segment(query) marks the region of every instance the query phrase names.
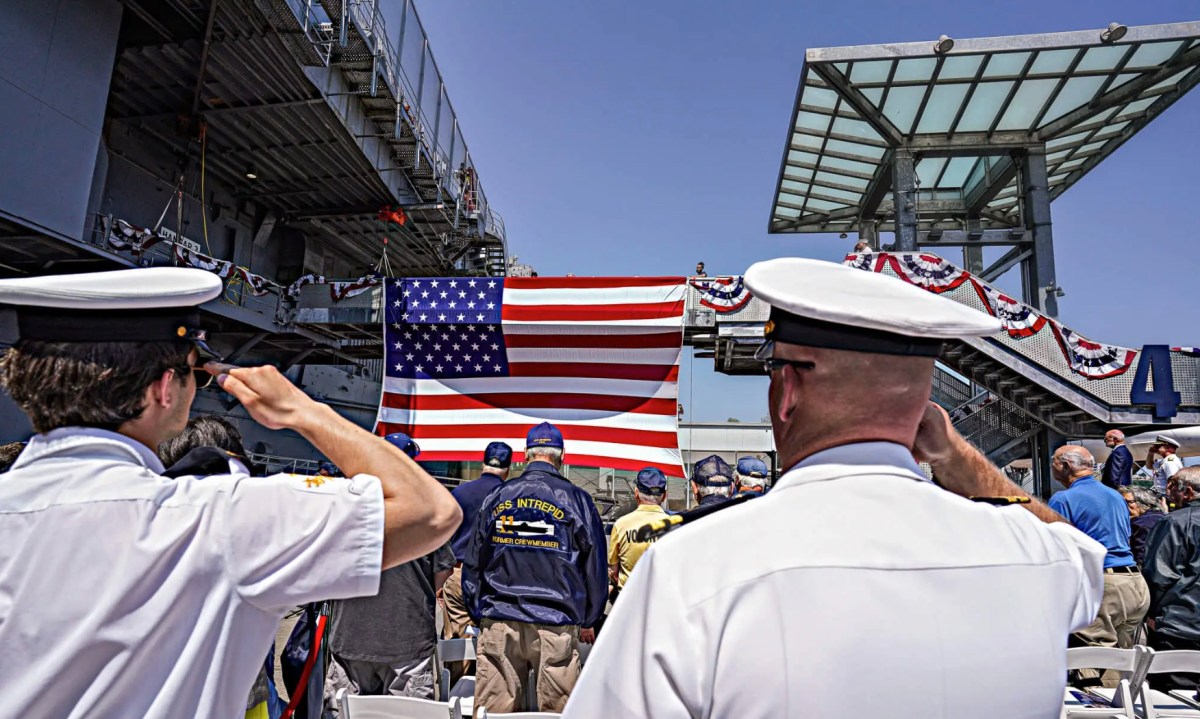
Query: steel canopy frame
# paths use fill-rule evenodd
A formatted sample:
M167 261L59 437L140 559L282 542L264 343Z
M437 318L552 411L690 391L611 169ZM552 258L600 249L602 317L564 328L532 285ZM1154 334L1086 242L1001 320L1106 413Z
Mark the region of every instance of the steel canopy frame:
M778 177L770 233L856 232L876 248L880 231L896 232L896 249L909 250L941 244L963 246L966 265L981 270L980 246L1009 244L1021 250L1026 301L1053 316L1056 306L1049 204L1200 81L1200 21L1128 28L1119 42L1104 42L1101 29L1036 35L955 40L951 49L938 53L932 41L808 50Z

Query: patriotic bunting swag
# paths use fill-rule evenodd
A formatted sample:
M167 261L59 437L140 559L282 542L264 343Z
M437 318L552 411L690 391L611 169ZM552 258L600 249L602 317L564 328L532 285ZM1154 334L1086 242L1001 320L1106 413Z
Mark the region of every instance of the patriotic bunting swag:
M701 305L712 309L721 314L736 312L746 305L752 297L750 290L744 285L743 277L737 277L702 279L694 279L690 281L691 286L699 292Z
M1172 347L1170 350L1181 353L1187 356L1200 357L1200 347Z
M192 251L176 243L174 247L174 254L179 263L211 272L223 279L228 279L233 273L235 267L232 262L216 259L198 252Z
M331 298L335 301L340 301L347 298L354 297L361 294L374 286L379 285L381 280L378 276L371 275L361 277L355 280L347 281L329 281Z
M886 262L901 279L935 293L940 294L950 291L960 286L970 278L970 274L937 256L924 254L886 254Z
M1002 293L991 286L972 279L972 283L990 314L1000 320L1011 338L1019 338L1030 337L1043 329L1049 320L1030 307Z
M502 440L513 446L518 462L528 430L543 421L553 422L564 433L567 461L577 465L633 470L654 466L672 477L683 477L677 434L677 389L686 289L683 278L410 278L385 282L385 374L376 434L404 431L418 441L425 461L478 460L489 441Z
M865 253L853 254L846 255L843 264L853 268L868 271L877 272L885 258L884 255L876 253Z
M1052 322L1051 325L1073 371L1090 379L1098 379L1120 375L1129 369L1136 355L1136 351L1116 346L1093 342L1056 322Z

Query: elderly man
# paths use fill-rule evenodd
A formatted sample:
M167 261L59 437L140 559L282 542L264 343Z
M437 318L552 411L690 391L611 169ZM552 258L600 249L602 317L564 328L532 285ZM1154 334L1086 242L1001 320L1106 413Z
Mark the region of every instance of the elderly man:
M770 379L769 405L780 462L787 470L765 497L730 506L662 538L642 558L594 651L564 717L970 717L974 719L1057 716L1063 698L1068 633L1094 618L1102 590L1102 547L1014 485L955 433L946 414L928 402L935 359L945 338L994 334L1001 325L986 315L889 277L813 260L787 259L755 264L744 277L755 295L772 306L761 356ZM1027 504L1002 508L967 500L969 496L1022 497ZM927 481L913 454L914 443L943 486ZM854 512L829 512L836 506L854 506Z
M1131 452L1124 444L1125 436L1121 430L1113 429L1105 433L1104 444L1112 450L1102 469L1101 482L1106 486L1116 489L1130 485L1132 481L1133 459Z
M664 516L666 512L663 506L666 500L667 481L664 474L656 468L645 468L638 473L635 484L636 509L617 519L610 536L608 560L611 580L616 589L614 596L622 590L635 565L654 540L638 541L637 534L641 527Z
M1143 487L1127 486L1119 490L1129 509L1131 530L1130 539L1130 547L1135 563L1145 571L1144 566L1147 547L1154 528L1167 516L1162 510L1162 501L1154 491Z
M694 465L691 481L694 500L698 506L706 506L724 503L731 497L734 483L734 471L724 459L715 454L704 458Z
M0 362L0 381L38 431L0 485L0 644L3 648L0 693L8 703L47 716L238 717L283 615L293 606L323 599L371 595L378 590L381 571L426 554L447 541L461 519L451 495L398 449L305 395L273 367L239 368L200 361L205 344L197 306L222 294L221 279L200 269L153 268L0 281L0 330L17 330L17 341ZM349 479L286 475L254 479L239 471L206 477L167 478L153 449L184 430L195 393L213 377L257 422L271 429L293 429L347 472Z
M746 495L761 496L765 491L769 471L765 462L755 457L741 457L736 464L736 492L737 496Z
M1155 488L1160 494L1165 494L1168 480L1184 467L1182 461L1176 454L1181 445L1176 439L1159 434L1155 439L1148 452L1146 466L1153 468L1153 480Z
M1105 547L1103 596L1099 613L1090 625L1076 632L1072 638L1075 644L1129 648L1138 625L1146 615L1150 600L1147 586L1134 560L1130 547L1131 528L1128 507L1119 493L1099 483L1094 476L1094 458L1084 447L1066 444L1055 452L1051 465L1053 477L1067 488L1050 497L1049 506L1069 521L1078 529ZM1119 678L1115 672L1105 672L1105 684L1114 685ZM1097 675L1091 669L1080 672L1081 679L1087 680Z
M457 565L443 587L442 596L445 613L444 636L448 638L465 638L473 625L462 594L461 577L462 558L466 555L469 540L485 499L508 479L512 461L512 448L504 442L495 441L488 444L483 454L480 475L477 479L461 484L451 492L462 510L464 521L451 540L451 546L457 561ZM457 667L451 673L457 673Z
M1148 546L1144 568L1151 595L1149 645L1157 650L1183 649L1200 650L1200 466L1182 468L1168 481L1168 495L1177 510L1170 513L1155 529ZM1161 689L1196 688L1199 675L1161 674L1148 677L1154 686Z
M519 711L531 670L536 676L537 709L549 712L561 711L580 674L578 643L594 641L594 628L603 611L608 594L604 527L590 495L559 474L565 452L561 431L547 422L531 428L525 441L526 472L492 492L484 502L463 558L462 579L464 597L471 616L482 628L478 642L475 705L494 713Z

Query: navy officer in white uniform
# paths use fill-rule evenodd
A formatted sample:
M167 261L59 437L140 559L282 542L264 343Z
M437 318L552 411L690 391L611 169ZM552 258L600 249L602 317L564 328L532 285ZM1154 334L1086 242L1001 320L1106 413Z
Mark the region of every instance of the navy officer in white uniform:
M1027 496L954 432L945 413L928 402L934 360L944 339L992 334L1001 328L996 319L892 278L815 260L783 259L754 264L745 275L746 285L772 307L761 356L770 378L769 405L780 463L787 471L766 496L720 511L663 537L646 553L633 572L565 710L565 717L737 718L838 717L1048 719L1059 715L1065 689L1067 635L1095 618L1102 593L1104 549L1039 502L1001 507L970 501L967 496ZM942 488L925 479L913 451L931 463ZM746 552L746 547L771 547L771 551Z
M312 401L272 367L243 368L201 363L197 349L206 349L196 306L219 296L223 284L215 275L195 269L153 268L78 275L0 280L0 340L15 344L0 361L0 382L28 416L37 433L0 486L0 695L6 708L34 717L235 717L243 714L248 693L285 610L308 601L375 594L383 570L422 556L448 540L462 516L451 495L396 447L341 418L330 407ZM251 479L243 472L206 477L167 478L154 449L183 430L197 386L214 377L258 422L272 429L294 429L345 471L346 479L286 475Z

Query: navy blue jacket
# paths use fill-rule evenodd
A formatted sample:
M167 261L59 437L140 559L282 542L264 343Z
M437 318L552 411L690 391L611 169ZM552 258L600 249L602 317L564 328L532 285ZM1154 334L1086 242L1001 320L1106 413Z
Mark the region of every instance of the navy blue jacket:
M451 548L457 560L461 562L466 554L468 544L478 516L488 495L504 483L499 476L491 473L484 473L478 478L460 485L451 492L462 511L463 520L451 540Z
M1124 445L1117 445L1112 451L1102 470L1101 482L1114 489L1130 485L1132 480L1133 458L1129 449Z
M509 480L487 497L477 518L462 562L462 589L468 612L477 623L483 618L560 626L569 625L592 628L602 615L608 591L606 537L599 514L587 493L561 476L549 462L529 462L522 476Z

